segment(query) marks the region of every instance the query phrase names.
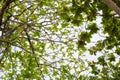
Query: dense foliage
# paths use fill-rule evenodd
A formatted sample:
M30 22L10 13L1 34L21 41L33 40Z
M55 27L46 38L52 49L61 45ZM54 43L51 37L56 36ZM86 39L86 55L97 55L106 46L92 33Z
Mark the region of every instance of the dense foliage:
M120 48L120 16L115 12L114 8L109 7L103 0L1 0L0 3L0 43L0 79L19 80L24 80L28 79L33 80L33 79L38 80L104 80L119 80L120 78ZM119 8L120 0L113 0ZM94 58L90 56L98 57L95 59L90 60L87 58ZM109 0L104 0L107 1Z

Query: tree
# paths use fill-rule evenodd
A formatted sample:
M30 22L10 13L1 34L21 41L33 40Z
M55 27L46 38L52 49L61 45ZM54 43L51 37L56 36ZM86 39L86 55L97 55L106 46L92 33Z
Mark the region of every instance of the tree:
M120 41L119 43L120 37L120 30L119 26L120 22L120 7L119 9L120 0L0 0L0 29L1 33L0 40L0 51L1 49L0 65L1 73L3 73L0 79L26 79L47 80L51 79L60 80L72 80L77 79L84 80L88 79L92 80L113 79L119 80L120 64L119 56L120 54ZM95 56L101 54L97 59L97 61L90 61L86 59L83 59L85 53ZM103 39L95 42L91 41L95 34L98 34ZM96 21L100 16L101 20L100 26ZM92 43L95 45L87 46ZM88 76L84 75L88 73Z

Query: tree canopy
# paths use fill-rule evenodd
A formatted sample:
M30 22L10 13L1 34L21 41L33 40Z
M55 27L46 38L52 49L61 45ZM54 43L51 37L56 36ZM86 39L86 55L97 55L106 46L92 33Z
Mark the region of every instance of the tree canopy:
M120 20L120 0L0 0L0 75L0 79L19 80L28 80L26 79L35 80L104 80L119 80L120 78ZM96 60L94 58L89 56L97 57ZM87 59L89 58L93 58L92 60Z

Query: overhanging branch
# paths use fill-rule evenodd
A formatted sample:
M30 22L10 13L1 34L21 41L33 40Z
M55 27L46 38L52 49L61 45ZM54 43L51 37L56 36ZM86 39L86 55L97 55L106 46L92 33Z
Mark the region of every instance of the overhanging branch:
M111 0L104 0L106 5L113 10L119 15L120 15L120 9L116 4L116 3Z
M0 27L2 24L2 20L4 13L9 5L16 0L6 0L5 4L3 5L1 10L0 11Z

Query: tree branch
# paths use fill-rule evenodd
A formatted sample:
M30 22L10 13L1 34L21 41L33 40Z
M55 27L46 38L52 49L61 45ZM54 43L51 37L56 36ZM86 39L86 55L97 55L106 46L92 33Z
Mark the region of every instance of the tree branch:
M104 0L106 5L113 10L119 15L120 15L120 9L116 4L116 3L111 0Z
M2 20L4 13L9 5L11 5L9 4L15 1L16 0L7 0L0 11L0 27L2 24Z
M32 48L32 53L35 54L33 45L32 44L30 37L26 29L23 31L25 31L28 41L30 45L31 50Z

